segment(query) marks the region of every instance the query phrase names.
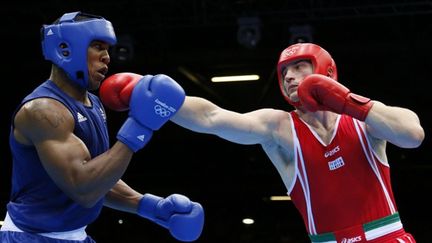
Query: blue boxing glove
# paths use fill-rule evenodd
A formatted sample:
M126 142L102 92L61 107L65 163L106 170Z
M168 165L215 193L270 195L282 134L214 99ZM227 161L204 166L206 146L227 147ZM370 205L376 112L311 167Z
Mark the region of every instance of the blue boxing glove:
M166 198L162 198L151 194L145 194L139 203L137 211L138 215L148 219L168 229L173 237L178 240L187 242L194 241L199 238L203 229L204 221L204 212L203 208L199 203L190 201L188 197L178 194L172 194Z
M125 144L135 152L145 146L150 139L154 130L157 130L173 116L182 105L185 99L185 93L183 89L179 84L169 77L162 74L153 76L149 75L144 76L136 83L132 82L124 88L120 95L126 96L130 95L129 105L130 109L128 118L119 131L117 135L117 139ZM129 97L120 97L124 100L129 100ZM130 93L126 91L133 89Z

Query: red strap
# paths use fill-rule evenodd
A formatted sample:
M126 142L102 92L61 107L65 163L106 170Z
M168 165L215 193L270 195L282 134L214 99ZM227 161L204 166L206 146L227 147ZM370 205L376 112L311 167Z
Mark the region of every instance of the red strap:
M350 93L349 93L347 98L346 101L344 109L344 113L353 117L361 121L365 120L373 104L370 99L356 94Z

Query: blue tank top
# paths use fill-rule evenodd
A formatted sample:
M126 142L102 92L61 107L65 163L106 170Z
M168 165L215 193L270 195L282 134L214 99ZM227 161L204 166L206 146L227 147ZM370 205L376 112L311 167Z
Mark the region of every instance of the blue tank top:
M93 207L89 208L82 207L69 198L53 181L44 169L34 146L23 145L16 141L13 135L13 123L9 141L13 159L12 176L12 185L10 202L7 205L7 210L11 218L17 227L26 232L51 232L68 231L82 227L94 221L98 216L103 206L103 199L99 200ZM35 89L32 93L25 97L21 103L20 107L25 103L36 98L45 97L54 99L65 105L71 112L75 120L74 134L84 142L91 154L93 158L109 149L109 138L107 129L105 111L98 97L93 94L88 93L92 105L89 107L73 99L62 91L51 81L48 80ZM13 114L14 117L19 108Z

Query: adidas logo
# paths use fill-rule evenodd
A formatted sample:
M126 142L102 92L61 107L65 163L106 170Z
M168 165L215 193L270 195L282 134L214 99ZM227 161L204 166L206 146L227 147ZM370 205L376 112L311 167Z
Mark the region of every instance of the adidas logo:
M87 120L87 118L80 113L78 111L77 114L78 122L83 122Z
M53 29L49 29L47 33L47 36L53 35L54 34L52 30Z
M140 135L136 137L141 141L144 142L145 136L146 135Z

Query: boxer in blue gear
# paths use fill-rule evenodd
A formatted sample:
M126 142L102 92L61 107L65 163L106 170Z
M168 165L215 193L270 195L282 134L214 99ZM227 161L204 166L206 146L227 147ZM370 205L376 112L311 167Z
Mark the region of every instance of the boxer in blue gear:
M24 98L13 114L9 141L13 160L11 195L3 225L0 229L0 242L5 243L15 242L90 243L95 242L86 232L86 227L96 220L104 206L142 216L166 227L175 238L182 241L192 241L199 237L202 230L204 215L201 205L177 194L155 200L151 194L141 194L130 187L120 179L128 167L134 153L146 144L140 142L136 148L127 140L118 140L110 148L104 107L98 97L90 92L98 89L108 71L110 60L108 48L116 43L116 37L111 23L104 18L79 12L65 14L51 25L44 25L41 30L42 38L42 48L45 59L53 62L50 77ZM126 136L156 129L147 126L157 120L160 127L166 122L149 114L147 119L148 89L137 88L131 90L134 96L129 119L136 122L135 126L130 126L128 122L123 125L120 133ZM181 105L184 100L184 91L173 79L169 82L156 82L152 85L160 85L162 91L170 88L170 97L176 97L174 103ZM182 225L194 225L194 231L182 228Z

